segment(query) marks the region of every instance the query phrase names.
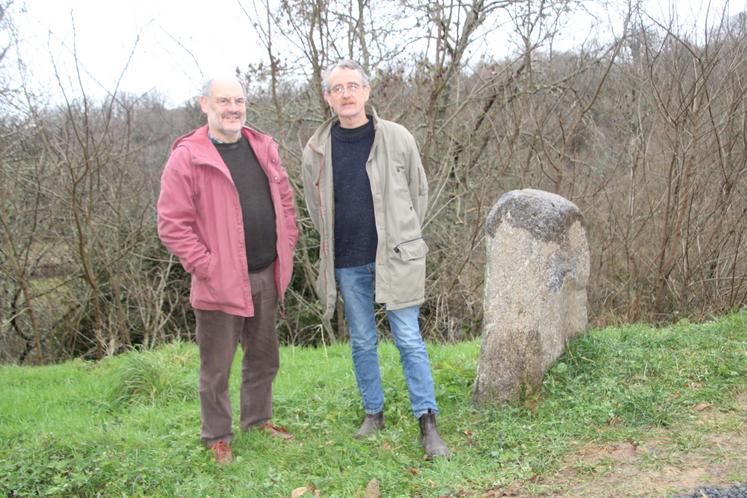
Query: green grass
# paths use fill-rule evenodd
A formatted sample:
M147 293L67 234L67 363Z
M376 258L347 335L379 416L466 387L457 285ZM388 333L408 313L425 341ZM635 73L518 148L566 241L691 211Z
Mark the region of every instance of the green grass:
M351 438L362 416L347 345L316 349L282 348L281 369L275 384L275 419L295 434L295 441L285 442L253 432L236 434L233 465L218 467L199 443L198 356L195 346L179 342L152 352L134 352L97 363L78 361L47 367L0 367L0 496L205 496L288 497L295 488L313 486L324 497L360 497L371 479L379 480L382 496L478 496L492 488L553 473L566 453L584 443L645 439L650 430L686 424L698 414L692 407L702 402L721 412L735 411L735 396L747 390L747 310L702 325L683 323L661 329L638 325L594 330L576 341L546 377L539 396L512 407L474 409L469 399L480 345L477 341L445 346L429 344L441 413L439 427L454 454L448 461L424 462L417 440L417 424L411 414L396 347L386 341L379 348L385 385L387 428L379 435L361 442ZM708 440L692 433L674 442L685 451ZM233 405L238 408L239 360L237 356L231 381ZM704 431L737 429L705 426Z

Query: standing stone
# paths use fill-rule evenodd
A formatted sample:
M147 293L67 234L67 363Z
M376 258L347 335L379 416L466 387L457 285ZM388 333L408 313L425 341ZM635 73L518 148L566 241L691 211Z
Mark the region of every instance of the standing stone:
M484 307L484 327L473 400L477 404L513 402L538 390L545 373L563 353L568 339L583 333L587 326L587 300L586 289L589 276L589 252L582 215L576 205L559 195L532 189L510 191L501 196L491 210L486 221L487 249Z

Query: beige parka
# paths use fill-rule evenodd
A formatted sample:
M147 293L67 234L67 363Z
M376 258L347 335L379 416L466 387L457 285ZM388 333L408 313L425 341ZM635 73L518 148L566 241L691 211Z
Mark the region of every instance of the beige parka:
M384 304L389 309L399 309L420 304L424 301L425 267L428 248L422 236L422 226L428 202L428 185L415 140L408 130L399 124L378 118L374 109L369 109L375 130L375 137L366 166L371 188L378 239L375 278L375 301ZM337 120L336 116L322 124L309 140L303 152L302 175L305 201L312 221L320 236L320 253L316 291L324 308L324 318L329 320L334 312L337 292L334 271L334 206L333 173L331 161L331 127Z

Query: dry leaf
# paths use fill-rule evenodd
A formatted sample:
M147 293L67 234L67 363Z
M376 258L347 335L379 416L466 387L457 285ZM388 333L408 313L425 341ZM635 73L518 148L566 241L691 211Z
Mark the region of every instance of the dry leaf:
M298 498L306 493L306 492L310 490L305 486L294 489L291 494L291 498Z
M365 491L364 498L380 498L381 496L380 491L380 487L379 483L377 479L372 479L368 484Z
M699 412L704 410L712 406L712 404L708 403L698 403L693 407L695 411L697 411Z

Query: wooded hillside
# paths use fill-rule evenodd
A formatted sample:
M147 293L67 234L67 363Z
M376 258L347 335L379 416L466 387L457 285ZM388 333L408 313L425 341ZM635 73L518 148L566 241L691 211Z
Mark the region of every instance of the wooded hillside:
M360 60L372 77L372 103L380 116L401 123L415 134L429 178L431 199L424 233L430 248L422 330L429 339L453 341L480 335L484 263L483 222L494 201L507 189L534 188L558 193L578 205L585 217L591 252L590 319L595 324L641 321L700 320L747 304L747 96L747 17L712 14L716 20L703 30L687 29L633 7L614 40L594 40L561 52L553 44L581 3L565 1L403 1L396 6L361 0L292 0L273 7L263 1L246 2L247 27L261 34L266 62L237 68L249 96L248 123L275 137L296 190L302 236L296 256L295 278L280 322L283 341L311 345L345 338L342 323L322 324L312 286L318 241L304 210L300 189L299 154L314 128L330 114L321 94L321 69L342 57ZM0 361L38 363L76 356L98 358L136 346L147 348L192 334L187 275L160 245L154 228L159 175L173 139L205 121L194 101L169 109L159 94L132 95L111 87L108 99L93 98L83 79L72 89L60 77L57 102L34 92L33 85L8 77L19 67L12 49L17 36L9 1L0 1L0 28L8 41L0 58ZM500 29L515 47L494 47L502 56L474 58Z

